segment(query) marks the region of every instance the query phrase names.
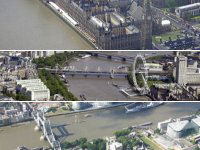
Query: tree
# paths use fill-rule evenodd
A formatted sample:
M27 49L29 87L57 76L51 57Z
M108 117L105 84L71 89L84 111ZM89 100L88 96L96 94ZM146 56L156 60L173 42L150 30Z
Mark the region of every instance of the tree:
M200 150L200 148L198 147L196 147L195 150Z
M165 0L165 3L166 7L170 9L170 12L174 12L175 8L176 6L177 8L177 5L176 0Z
M56 107L52 107L48 109L48 112L53 112L54 114L57 110L57 108Z
M114 133L117 138L121 136L125 136L129 134L130 134L131 130L129 129L123 129L125 130L117 131Z
M78 146L79 146L83 149L94 150L106 150L106 141L102 139L96 139L91 142L88 142L86 138L81 138L78 140L76 140L72 142L66 142L62 143L62 149L67 149L72 148Z
M40 70L39 70L38 74L40 79L42 80L45 85L49 88L51 96L54 96L55 94L59 94L63 96L66 99L72 101L79 100L70 92L69 92L67 88L63 82L61 81L59 76L57 75L53 75L49 72L44 69Z
M106 142L102 139L95 139L97 140L93 140L93 144L95 148L95 150L106 150Z
M35 63L36 64L38 68L42 68L47 67L53 68L58 64L62 66L63 65L68 61L75 57L76 56L77 56L81 53L79 52L66 52L62 53L56 53L56 54L49 57L43 58L44 57L35 59L34 58L33 63Z
M67 142L63 142L62 144L62 148L63 148L67 149L72 147L72 144L71 143L66 141Z
M161 133L160 129L157 128L154 132L158 134L160 134Z
M16 94L16 100L23 101L30 101L31 100L30 97L25 95L21 93L17 93L19 94Z

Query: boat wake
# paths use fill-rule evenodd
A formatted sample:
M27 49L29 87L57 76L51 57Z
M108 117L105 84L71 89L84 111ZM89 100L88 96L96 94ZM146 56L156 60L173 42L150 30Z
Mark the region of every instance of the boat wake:
M163 102L134 102L136 103L132 103L126 106L125 107L125 112L128 113L138 112L144 110L156 107L161 105L165 103Z

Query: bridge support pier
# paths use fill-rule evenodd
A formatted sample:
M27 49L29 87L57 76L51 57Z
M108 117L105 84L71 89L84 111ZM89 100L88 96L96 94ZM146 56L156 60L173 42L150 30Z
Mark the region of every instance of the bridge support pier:
M122 61L126 61L126 58L122 58Z
M46 137L43 135L40 136L40 141L42 141L46 140Z
M34 129L36 131L41 131L41 129L37 124Z
M112 59L112 56L110 55L107 56L108 59Z

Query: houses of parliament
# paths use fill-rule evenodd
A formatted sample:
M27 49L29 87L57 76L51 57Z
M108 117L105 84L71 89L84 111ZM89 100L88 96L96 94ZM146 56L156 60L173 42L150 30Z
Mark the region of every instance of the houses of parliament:
M145 49L152 49L152 19L151 4L150 0L89 0L49 0L55 3L61 8L69 14L72 18L78 22L78 26L94 40L96 45L97 45L98 49L110 50Z

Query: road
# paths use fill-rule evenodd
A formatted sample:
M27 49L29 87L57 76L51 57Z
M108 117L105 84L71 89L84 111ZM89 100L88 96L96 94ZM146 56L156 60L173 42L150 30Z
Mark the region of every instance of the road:
M179 29L185 28L185 24L183 20L179 18L178 18L172 14L168 13L167 14L162 10L153 6L152 5L152 10L153 10L155 14L161 18L164 18L170 20L170 21L174 27L178 28Z
M186 23L183 19L179 18L173 14L168 12L167 13L160 9L153 6L152 5L152 9L155 14L160 18L162 19L165 18L163 19L168 19L175 28L176 26L176 28L181 30L184 31L185 34L188 35L192 36L195 40L195 43L198 45L200 45L200 40L199 38L195 33L192 27L193 26L188 23ZM167 49L164 46L160 45L154 44L154 48L157 49Z

